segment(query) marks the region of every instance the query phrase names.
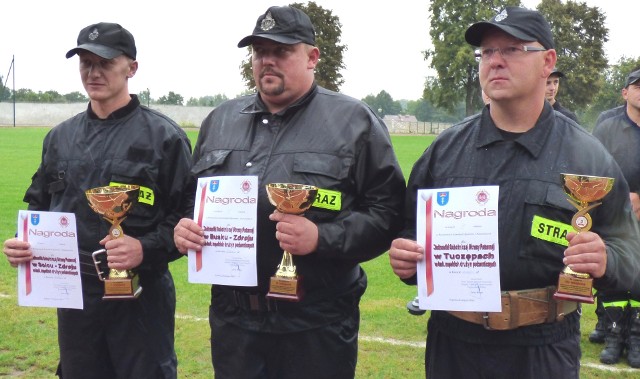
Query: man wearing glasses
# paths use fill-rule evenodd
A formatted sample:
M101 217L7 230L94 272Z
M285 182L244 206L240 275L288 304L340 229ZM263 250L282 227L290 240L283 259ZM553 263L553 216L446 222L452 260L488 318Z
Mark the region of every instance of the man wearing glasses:
M452 312L433 309L429 320L425 359L426 377L431 378L579 378L580 358L580 314L577 302L556 300L553 296L560 272L566 264L575 272L591 274L596 289L605 288L627 290L627 282L639 287L638 272L640 264L637 257L640 237L629 202L627 183L612 157L597 140L575 123L559 115L545 99L546 81L556 63L556 52L550 26L539 12L517 7L507 7L489 21L474 23L465 32L465 41L478 48L480 85L490 99L491 106L441 133L415 164L408 183L405 210L405 229L390 247L390 262L395 274L409 285L416 282L418 261L424 259L425 249L416 243L416 194L418 189L499 185L498 226L500 281L502 293L502 312ZM594 220L591 231L572 232L571 220L576 210L567 200L561 179L561 173L612 177L616 180L611 192L591 214ZM542 223L554 225L563 230L559 238L554 238L552 229L543 227Z

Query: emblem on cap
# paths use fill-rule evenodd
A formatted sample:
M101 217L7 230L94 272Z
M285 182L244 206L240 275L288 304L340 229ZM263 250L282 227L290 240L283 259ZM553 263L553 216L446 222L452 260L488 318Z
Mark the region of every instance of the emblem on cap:
M507 18L508 15L506 9L503 9L500 13L495 16L494 20L497 22L499 22Z
M94 40L98 38L99 34L99 33L96 27L88 36L88 37L90 40Z
M276 24L276 23L272 16L270 10L266 15L264 19L262 21L260 26L263 31L267 31L273 28Z

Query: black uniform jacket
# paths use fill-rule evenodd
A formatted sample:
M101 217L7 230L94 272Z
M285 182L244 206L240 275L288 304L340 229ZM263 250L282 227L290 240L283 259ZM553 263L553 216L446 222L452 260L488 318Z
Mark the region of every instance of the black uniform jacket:
M627 181L632 192L640 192L640 126L631 120L627 114L626 110L626 106L621 106L602 113L598 119L592 134L600 140L607 149L613 155L620 167Z
M575 113L563 106L557 101L555 101L553 105L553 109L558 112L559 112L577 123L578 119Z
M571 219L577 210L567 199L561 179L562 173L610 177L616 179L613 189L602 201L601 205L590 211L593 222L592 231L600 235L607 245L607 264L605 276L594 280L595 288L626 290L632 285L639 286L640 265L638 256L640 237L628 197L628 186L615 160L597 140L577 124L558 115L547 102L534 128L514 139L505 138L492 121L487 106L482 112L444 131L429 147L415 165L409 180L405 211L406 216L403 236L416 239L416 190L423 188L440 188L483 185L499 185L499 248L500 282L502 291L539 288L557 284L559 274L564 266L562 260L566 246L561 243L562 235L556 236L557 230L546 226L561 222L571 230ZM480 326L456 319L444 312L433 311L432 316L443 328L459 337L477 342L530 344L545 343L578 332L578 316L575 312L563 322L530 326L504 332L486 331Z
M257 236L258 287L252 288L213 286L212 310L219 316L247 328L278 332L307 329L334 321L357 308L358 301L366 286L366 278L358 265L385 252L401 227L401 211L405 189L405 182L394 153L386 126L364 103L314 85L304 97L278 114L271 114L257 95L250 96L226 102L215 109L203 122L194 152L193 175L197 177L232 175L256 175L259 181ZM303 215L317 225L319 234L317 251L304 256L294 256L294 262L306 293L301 303L281 303L277 312L256 316L239 310L218 293L232 290L264 294L268 291L270 277L274 275L283 253L275 236L275 223L267 218L275 209L269 202L265 189L267 183L295 183L313 185L327 192Z
M89 189L112 184L133 184L141 186L138 202L132 207L122 225L124 233L140 240L144 255L142 264L138 268L142 281L158 273L163 273L167 270L169 261L180 256L173 242L173 229L179 218L181 195L191 164L190 143L184 131L174 122L162 114L141 105L134 94L130 103L112 114L105 120L98 119L90 109L67 120L52 129L44 139L41 163L24 198L31 210L57 211L75 213L77 223L82 275L90 275L92 282L99 283L91 253L103 247L98 242L106 236L111 224L90 208L84 192Z

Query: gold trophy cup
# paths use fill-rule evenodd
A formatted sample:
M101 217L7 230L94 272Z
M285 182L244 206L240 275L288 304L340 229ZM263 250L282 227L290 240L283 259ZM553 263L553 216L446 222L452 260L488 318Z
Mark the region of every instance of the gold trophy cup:
M601 204L600 200L604 198L612 189L614 182L614 178L569 174L561 174L564 186L565 193L569 196L568 201L575 206L578 210L572 218L571 225L577 233L590 230L592 225L592 219L588 212ZM577 273L566 266L560 274L558 282L557 291L554 295L555 299L581 302L593 304L594 302L593 291L592 287L593 283L593 279L589 274L583 273Z
M87 198L92 209L113 225L109 228L109 233L113 239L123 237L123 231L120 225L133 205L137 202L139 191L139 186L135 185L120 185L116 186L107 186L90 189L85 192ZM93 260L100 280L104 282L105 292L102 300L127 299L135 299L140 295L142 288L139 284L139 279L138 274L130 270L120 270L110 269L107 277L105 277L103 269L106 265L106 249L101 249L92 253ZM101 257L105 258L104 265Z
M314 186L298 184L284 183L272 183L266 185L266 191L272 205L274 205L279 212L291 214L300 215L310 208L315 200L318 189ZM296 302L301 300L304 293L301 283L303 278L297 275L292 256L289 252L285 251L275 274L270 280L270 287L267 297Z

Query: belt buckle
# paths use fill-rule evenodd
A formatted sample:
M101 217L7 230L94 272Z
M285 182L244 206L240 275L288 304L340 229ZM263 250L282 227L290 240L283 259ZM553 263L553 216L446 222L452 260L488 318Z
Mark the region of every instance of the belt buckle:
M242 309L247 310L253 312L278 312L278 302L274 300L266 298L265 294L255 293L246 293L239 291L232 291L235 301L235 305Z
M252 311L260 311L261 309L260 304L260 300L257 294L248 294L248 298L249 308Z
M489 324L489 319L490 317L488 312L483 312L482 316L483 324L482 324L485 329L488 330L493 330Z

